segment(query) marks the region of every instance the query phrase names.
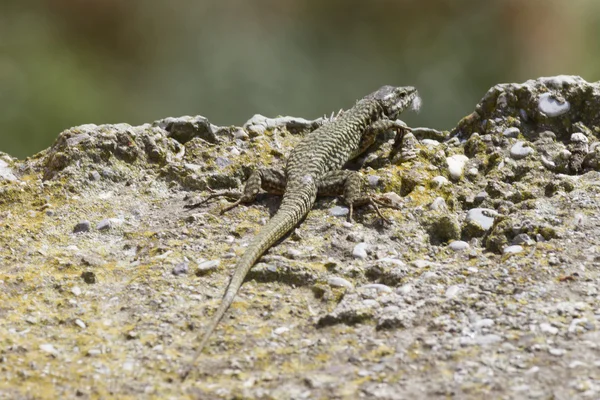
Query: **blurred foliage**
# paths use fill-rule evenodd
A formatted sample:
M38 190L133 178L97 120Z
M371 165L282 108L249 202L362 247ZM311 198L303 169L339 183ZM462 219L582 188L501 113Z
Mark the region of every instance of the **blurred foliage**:
M193 0L42 0L35 2L3 0L0 6L0 150L21 158L49 146L62 129L85 123L146 123L165 116L203 115L218 125L240 124L254 114L316 117L346 106L383 84L415 85L425 101L421 114L404 116L409 124L448 129L469 112L490 87L500 82L518 82L541 76L561 74L579 74L589 81L599 80L600 58L596 43L600 33L600 3L596 0L371 0L258 0L197 1Z

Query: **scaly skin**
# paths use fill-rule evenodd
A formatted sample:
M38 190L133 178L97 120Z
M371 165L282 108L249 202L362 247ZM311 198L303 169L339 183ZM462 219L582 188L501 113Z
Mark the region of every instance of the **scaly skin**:
M351 180L353 173L339 173L343 165L363 152L374 142L378 133L383 130L404 128L393 120L409 106L418 107L418 96L414 87L398 87L384 86L377 91L358 101L354 107L343 113L330 123L322 126L306 136L291 153L285 168L285 189L280 207L273 217L252 241L235 266L235 271L226 289L220 305L203 335L198 349L190 365L183 373L183 380L188 375L216 327L232 303L247 274L261 256L280 239L295 227L311 209L319 192L330 194L333 186L344 187L345 201L351 206L374 201L360 192L360 188L356 188L356 180ZM231 208L239 203L252 201L258 192L262 176L264 189L277 186L263 174L257 174L250 178L241 197ZM344 181L331 184L338 177Z

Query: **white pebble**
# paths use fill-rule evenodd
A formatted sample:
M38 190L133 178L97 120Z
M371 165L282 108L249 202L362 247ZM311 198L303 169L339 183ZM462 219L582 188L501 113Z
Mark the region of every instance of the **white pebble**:
M389 293L393 291L392 290L389 286L382 284L368 284L360 287L359 289L373 289L379 292Z
M584 134L580 132L575 132L577 133L573 133L570 138L570 141L574 143L588 143L589 140L588 139Z
M364 242L361 242L356 245L353 250L352 254L354 258L365 259L366 259L368 255L367 252L368 244Z
M561 101L556 99L553 94L549 93L545 93L540 95L538 103L538 110L550 117L556 117L564 114L568 112L570 108L569 102L565 100Z
M445 293L446 298L448 298L448 299L456 297L456 296L461 290L461 288L457 285L453 285L449 287L448 287Z
M467 211L466 222L474 222L478 224L482 229L487 230L491 228L494 222L494 218L498 215L497 211L492 209L480 208L474 208Z
M86 324L80 319L75 319L74 323L81 328L84 329L86 328Z
M439 188L449 183L448 179L443 176L437 176L431 179L431 186L434 188Z
M540 326L540 331L543 333L547 333L552 335L556 335L559 331L559 329L555 327L548 323L541 323Z
M350 289L354 288L353 287L352 283L345 279L340 277L330 277L327 282L329 286L336 287L342 287Z
M559 357L564 355L565 353L566 355L566 351L565 349L555 348L550 348L548 351L551 355Z
M511 245L513 246L508 246L503 250L503 254L515 254L520 253L524 250L522 246L518 245Z
M76 296L77 296L81 295L82 291L78 286L74 286L76 287L71 288L71 292Z
M448 167L449 172L452 179L456 180L460 179L463 174L464 167L468 160L469 160L467 156L461 154L457 154L447 158L446 160Z
M440 197L437 197L429 206L431 210L443 210L447 209L447 206L445 201L444 198Z
M277 328L272 332L276 335L281 335L289 331L290 329L287 327L281 327Z
M39 346L40 350L41 350L48 353L56 355L58 352L56 348L51 344L42 344Z
M509 127L511 128L508 128L503 131L503 135L507 137L511 137L515 138L519 135L520 131L518 128L514 127Z
M468 243L464 241L456 240L455 240L448 245L449 248L455 251L461 251L469 248L470 247Z
M532 147L526 146L525 142L521 141L517 141L511 148L510 150L510 154L513 159L517 159L517 160L525 158L531 154L534 150Z

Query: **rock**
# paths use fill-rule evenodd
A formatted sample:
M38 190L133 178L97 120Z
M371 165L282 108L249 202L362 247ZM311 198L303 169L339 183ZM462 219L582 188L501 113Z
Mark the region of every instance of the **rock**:
M503 254L516 254L520 253L524 251L523 247L519 245L510 245L512 246L508 246L503 250Z
M475 195L474 200L476 203L480 203L482 202L489 197L488 193L486 191L483 191L479 192Z
M456 297L461 290L460 286L456 285L451 285L453 286L448 287L445 293L445 297L449 299Z
M474 208L469 210L468 210L465 221L463 231L469 238L481 236L491 229L495 218L499 215L494 209L478 208Z
M508 128L503 131L503 135L507 137L514 138L518 137L519 133L520 135L520 131L518 128L514 127L509 127L511 128Z
M376 175L368 175L367 177L367 181L370 187L376 187L379 183L381 181L381 177Z
M345 279L340 277L332 277L327 280L328 285L333 287L351 289L354 287L352 283Z
M510 152L511 157L518 160L522 159L528 156L533 153L534 149L528 146L522 141L518 141L511 147Z
M445 202L444 198L440 197L436 197L429 207L432 210L437 211L446 210L447 208L446 202Z
M570 141L574 143L588 143L589 140L588 139L583 133L579 132L576 132L572 134L570 138Z
M551 93L543 93L539 98L538 107L539 111L543 113L549 117L556 117L562 115L566 113L570 110L570 103L563 99L558 99Z
M177 264L173 267L172 271L173 275L177 276L180 275L187 274L189 270L189 263L188 263L184 261Z
M512 242L513 245L519 245L523 244L527 245L531 245L535 244L535 240L531 239L529 235L525 233L521 233L521 234L516 235Z
M112 227L110 219L103 219L96 225L96 229L101 231L110 229Z
M329 209L329 214L332 216L336 217L347 216L349 213L349 208L347 207L339 206L335 206Z
M75 226L73 229L73 233L78 233L89 232L91 228L91 225L89 221L82 221L75 225Z
M452 250L457 251L462 251L467 249L470 247L468 243L464 241L456 240L452 242L447 246Z
M195 274L197 275L195 276L204 276L217 270L220 264L220 260L219 259L215 259L215 260L204 261L198 264Z
M431 187L434 188L440 188L449 183L448 179L443 176L437 176L431 179Z
M17 178L14 174L12 170L7 162L1 159L0 160L0 180L15 181L17 180Z
M361 242L356 245L353 250L352 254L354 258L365 259L368 257L367 251L368 245L367 243L363 242Z
M386 293L390 293L393 291L392 290L389 286L381 284L369 284L361 286L357 289L362 290L376 290L377 292Z
M458 154L447 158L446 161L448 169L450 176L453 180L457 180L461 178L463 174L465 164L469 161L468 157L464 155Z
M58 350L51 344L43 344L39 345L40 350L45 351L43 352L49 353L56 356L58 354Z
M84 282L88 284L92 284L96 283L96 275L91 271L84 271L83 273L82 271L81 277L84 281Z

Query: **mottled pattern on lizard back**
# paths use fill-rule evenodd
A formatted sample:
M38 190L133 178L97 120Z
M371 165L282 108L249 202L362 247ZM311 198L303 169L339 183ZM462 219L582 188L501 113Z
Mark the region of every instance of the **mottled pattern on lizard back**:
M374 99L362 99L351 109L334 121L319 128L306 136L290 154L286 167L288 186L294 187L299 185L305 175L309 175L314 178L320 176L329 171L339 169L349 160L350 156L358 146L362 136L355 132L362 132L372 123L382 117L383 109Z

